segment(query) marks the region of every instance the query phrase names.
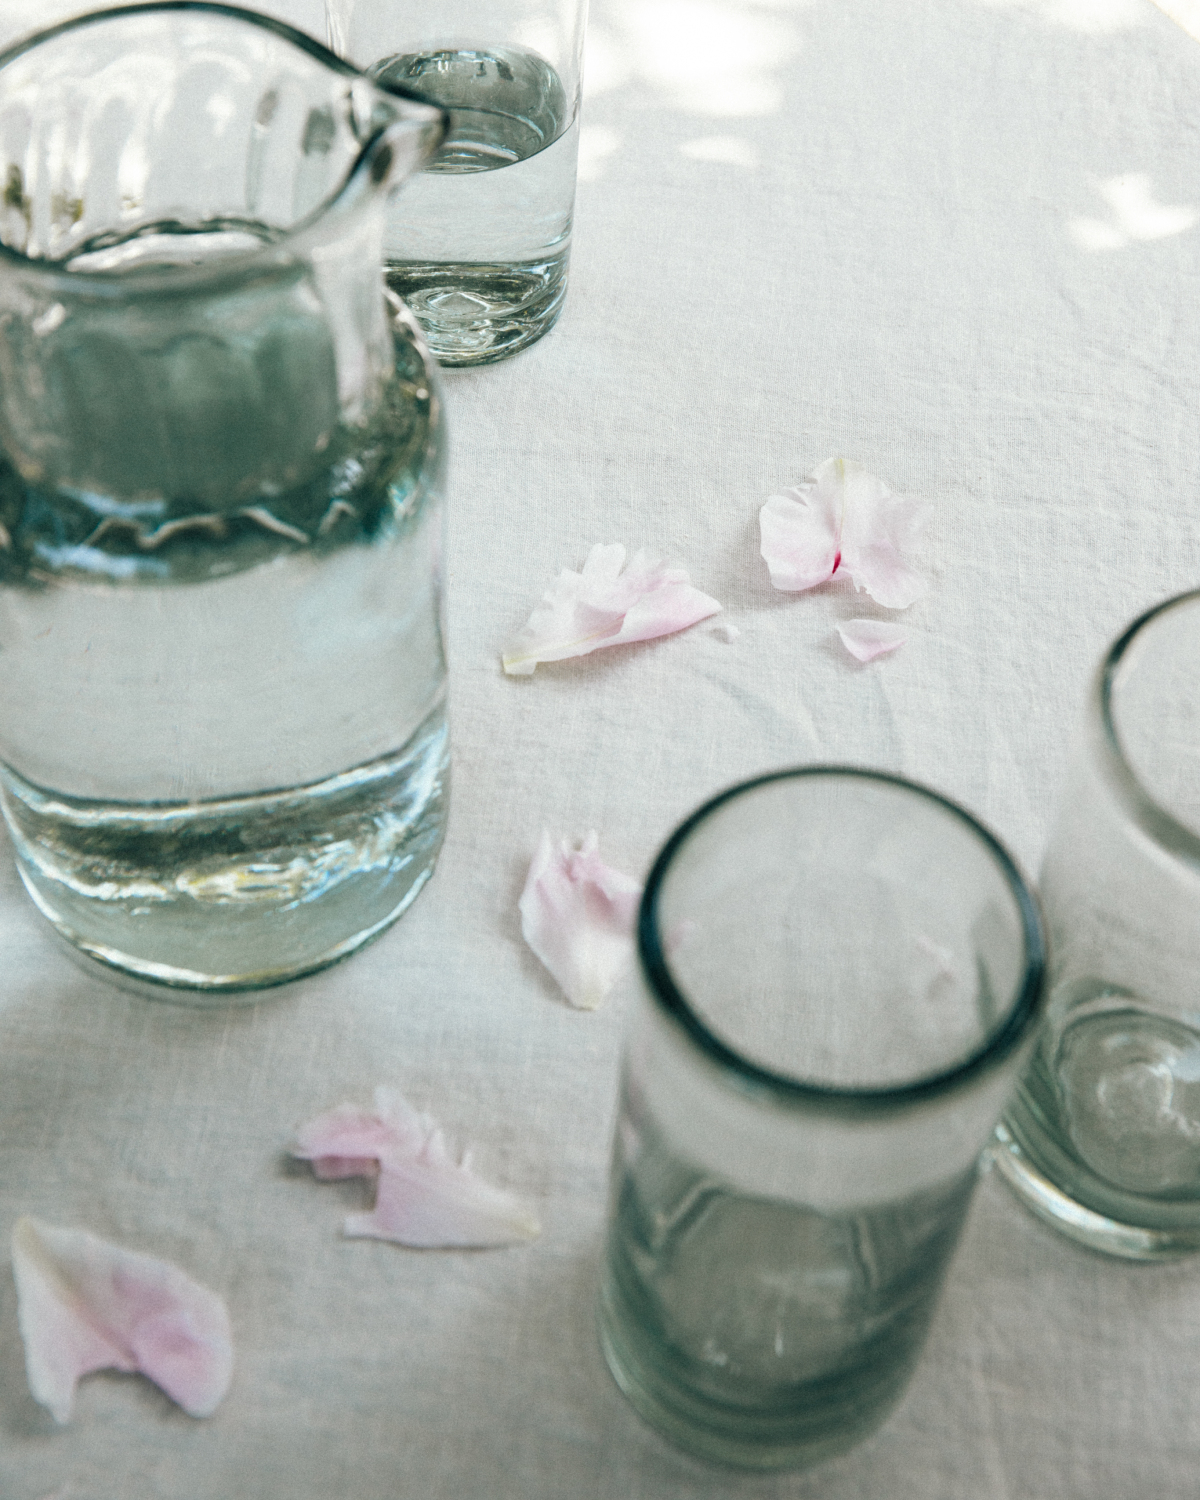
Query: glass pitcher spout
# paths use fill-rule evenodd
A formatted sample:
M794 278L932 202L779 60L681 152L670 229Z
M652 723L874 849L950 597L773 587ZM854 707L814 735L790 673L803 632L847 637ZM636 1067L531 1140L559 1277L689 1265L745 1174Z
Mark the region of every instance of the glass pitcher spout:
M385 195L424 164L443 140L449 116L414 92L372 80L316 41L282 22L241 8L201 0L161 0L88 13L26 38L0 54L0 149L3 153L2 247L47 264L71 262L99 234L129 231L143 232L156 213L165 218L198 191L208 208L256 220L278 237L309 229L314 219L358 205L365 195Z
M19 43L0 57L0 440L23 479L134 505L184 493L203 507L248 503L290 486L319 459L334 426L367 420L394 362L380 272L384 200L437 149L446 128L443 112L413 96L379 86L308 37L277 21L222 5L170 0L89 14Z

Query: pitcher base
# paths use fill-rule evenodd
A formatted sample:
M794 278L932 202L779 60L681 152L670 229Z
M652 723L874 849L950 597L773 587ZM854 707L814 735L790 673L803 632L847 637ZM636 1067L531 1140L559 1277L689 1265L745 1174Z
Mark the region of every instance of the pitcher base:
M223 801L192 804L102 804L55 797L0 767L0 800L16 850L19 874L36 905L73 947L109 968L164 987L163 997L198 1001L285 983L344 958L379 935L409 906L430 876L444 834L448 786L448 734L443 710L437 710L400 752L315 785Z

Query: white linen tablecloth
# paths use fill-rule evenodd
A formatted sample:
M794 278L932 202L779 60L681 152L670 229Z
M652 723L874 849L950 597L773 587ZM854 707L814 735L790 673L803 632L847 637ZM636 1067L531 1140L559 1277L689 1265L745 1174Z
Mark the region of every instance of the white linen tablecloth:
M435 879L400 923L361 956L251 1007L205 1011L149 1002L70 962L0 859L0 1261L22 1212L172 1258L227 1298L238 1365L229 1398L210 1421L190 1420L142 1379L89 1377L63 1430L28 1395L10 1270L0 1263L0 1498L7 1500L501 1500L1193 1500L1200 1491L1200 1260L1145 1268L1089 1255L1033 1220L993 1177L983 1180L921 1366L903 1403L877 1435L846 1457L811 1472L755 1479L690 1461L645 1429L609 1381L592 1318L620 1035L632 977L594 1015L571 1011L520 939L515 901L540 830L599 833L605 858L638 876L683 814L736 778L794 762L846 761L908 773L966 803L1035 869L1085 681L1103 645L1141 609L1200 581L1200 43L1144 0L594 0L575 246L567 308L553 333L517 359L445 380L452 449L449 567L454 776L449 833ZM318 1184L284 1154L298 1123L382 1081L433 1112L490 1178L537 1199L545 1233L527 1249L444 1254L341 1239L339 1219L368 1198L364 1183ZM757 549L757 508L833 453L857 459L899 491L929 499L928 595L903 616L911 635L901 652L862 669L835 640L836 621L876 610L842 585L795 597L774 592ZM682 563L727 612L685 634L505 679L498 654L552 577L600 540L651 547ZM27 0L0 11L4 38L52 11Z

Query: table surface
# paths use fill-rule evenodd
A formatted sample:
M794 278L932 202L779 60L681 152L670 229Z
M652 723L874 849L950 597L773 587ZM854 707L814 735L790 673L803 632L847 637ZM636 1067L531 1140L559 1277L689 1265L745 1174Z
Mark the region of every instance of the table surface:
M919 1370L904 1401L879 1433L848 1456L812 1472L752 1479L690 1461L645 1429L609 1382L592 1318L619 1043L632 980L593 1014L570 1010L520 938L515 902L539 831L598 832L608 860L639 875L678 820L712 792L755 771L814 760L869 764L917 777L967 804L1034 870L1058 793L1071 724L1093 662L1121 625L1156 600L1200 582L1200 42L1142 0L594 0L571 290L558 328L519 358L444 381L452 442L449 572L455 779L448 836L435 878L401 922L361 956L249 1008L195 1011L126 994L69 961L0 861L0 1246L24 1212L174 1259L227 1298L238 1358L232 1391L212 1420L189 1420L144 1380L106 1374L83 1382L73 1423L60 1431L27 1393L10 1272L0 1267L0 1497L16 1500L699 1500L882 1497L894 1500L1184 1500L1200 1487L1200 1282L1195 1261L1148 1269L1079 1250L1031 1218L993 1177L983 1181ZM538 1200L545 1233L532 1246L489 1252L420 1252L339 1237L340 1216L366 1199L364 1183L318 1185L284 1155L298 1123L386 1081L434 1112L485 1174ZM928 595L908 612L909 643L895 656L858 668L835 641L836 621L876 610L842 585L795 597L774 592L756 547L758 506L834 453L857 459L899 491L929 500ZM684 634L505 679L498 653L553 575L600 540L653 548L680 562L726 612ZM4 36L52 10L29 2L5 7Z

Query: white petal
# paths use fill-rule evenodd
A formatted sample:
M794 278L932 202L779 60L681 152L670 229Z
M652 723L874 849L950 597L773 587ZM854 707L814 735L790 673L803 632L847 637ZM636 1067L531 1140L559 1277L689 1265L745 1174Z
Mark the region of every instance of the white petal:
M785 591L806 591L831 578L839 559L840 495L831 484L821 484L814 475L796 487L770 497L760 510L760 552L767 563L773 587Z
M761 549L776 589L804 591L843 573L887 608L905 608L925 591L925 580L914 570L908 555L917 544L927 508L917 501L894 494L882 481L851 460L832 458L823 462L801 485L769 498L760 512Z
M650 552L639 551L622 572L626 551L620 544L597 544L591 551L580 574L565 569L544 596L502 657L504 670L511 675L530 675L539 662L558 661L586 654L601 648L651 639L689 627L719 611L721 605L691 585L685 570L668 567Z
M27 1217L17 1222L12 1239L13 1270L18 1292L18 1316L31 1392L62 1423L69 1419L77 1379L98 1369L142 1372L192 1416L209 1416L226 1394L232 1375L233 1354L228 1312L220 1298L168 1262L115 1246L84 1231L54 1228Z
M420 1248L505 1245L532 1238L541 1231L535 1215L521 1199L476 1177L465 1161L455 1162L441 1130L429 1115L416 1111L397 1091L380 1086L376 1091L374 1112L345 1104L319 1117L301 1130L293 1154L311 1159L317 1176L377 1176L376 1199L372 1211L348 1216L343 1227L347 1237L373 1237Z
M454 1163L445 1152L436 1151L416 1158L392 1159L381 1168L373 1211L347 1217L343 1225L346 1236L385 1239L416 1248L495 1247L526 1241L540 1234L540 1224L527 1205L513 1195L476 1177L466 1166Z
M348 1104L341 1105L312 1120L299 1131L292 1155L312 1162L314 1173L322 1179L343 1178L372 1175L381 1157L389 1150L420 1149L434 1127L433 1120L413 1109L398 1091L381 1086L375 1090L375 1109L371 1110Z
M554 977L570 1002L581 1009L596 1008L632 959L634 925L642 891L640 883L603 863L599 855L597 834L592 830L577 850L565 839L555 845L548 831L543 831L519 904L524 939Z
M842 565L855 584L886 608L901 609L909 606L926 591L926 581L911 564L910 555L919 542L928 509L922 502L895 494L883 482L856 464L845 461L845 514L841 539Z

